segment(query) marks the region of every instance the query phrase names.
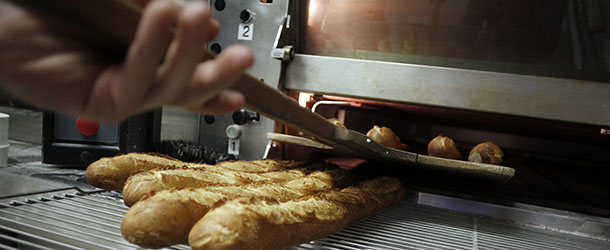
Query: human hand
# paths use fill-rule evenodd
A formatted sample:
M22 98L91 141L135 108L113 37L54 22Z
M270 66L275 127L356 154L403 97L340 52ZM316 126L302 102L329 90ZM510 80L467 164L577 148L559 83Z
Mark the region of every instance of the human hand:
M138 28L124 62L110 65L101 60L103 55L33 15L20 7L0 0L0 83L16 97L39 107L56 111L76 114L101 122L119 122L129 115L164 105L175 106L198 112L213 113L229 112L242 106L245 99L240 93L227 89L254 60L251 52L246 46L233 46L226 49L215 59L204 62L198 61L206 43L218 34L219 25L210 15L210 11L204 3L197 2L186 5L173 1L156 0L146 5ZM168 31L175 25L175 37Z

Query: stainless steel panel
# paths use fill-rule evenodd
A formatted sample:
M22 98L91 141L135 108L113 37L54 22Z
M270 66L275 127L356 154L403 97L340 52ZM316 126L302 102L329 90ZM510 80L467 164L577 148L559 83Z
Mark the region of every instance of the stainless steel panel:
M4 198L39 192L47 192L50 190L67 189L71 186L63 184L25 176L2 171L0 171L0 200L4 199Z
M249 46L253 51L255 58L255 63L247 72L262 80L277 89L281 70L281 61L270 56L278 29L286 16L289 1L274 1L268 5L258 0L225 1L227 6L221 11L214 8L215 0L210 0L213 16L220 22L221 30L217 37L208 43L208 48L217 42L223 50L234 44L241 44ZM240 147L239 158L249 160L259 159L263 157L267 142L266 134L273 131L274 121L262 115L259 122L245 124L241 126ZM216 122L212 125L201 121L200 140L202 144L214 147L226 152L228 147L228 138L225 133L226 127L233 124L230 114L216 116ZM238 40L238 27L240 23L240 12L247 9L255 14L250 23L254 24L252 40Z
M5 113L10 115L9 122L9 139L32 143L41 144L42 142L42 112L33 110L23 109L10 107L0 106L0 112Z
M199 136L199 127L200 117L198 113L196 113L172 107L163 107L162 112L161 124L160 139L163 140L184 140L194 142L198 142Z
M606 126L610 125L610 84L606 83L532 76L458 69L419 65L341 58L297 54L287 69L285 87L289 89L317 93L357 97L371 99L429 105L539 118Z

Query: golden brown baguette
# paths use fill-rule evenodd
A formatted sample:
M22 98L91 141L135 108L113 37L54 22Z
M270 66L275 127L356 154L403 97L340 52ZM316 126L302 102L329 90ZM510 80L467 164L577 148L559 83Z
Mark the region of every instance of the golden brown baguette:
M252 173L260 173L284 170L298 168L302 167L306 165L306 161L281 160L265 159L260 160L246 161L241 160L237 161L226 161L218 163L214 165L222 168L236 171Z
M295 168L303 166L304 162L285 160L274 160L238 161L227 161L212 165L192 163L186 163L165 155L150 153L130 153L113 157L103 158L89 165L86 171L86 180L92 185L101 188L115 190L121 190L127 178L135 173L160 168L171 167L208 168L218 169L219 168L237 171L257 173L276 171Z
M120 155L113 157L106 157L90 164L87 169L85 176L88 183L99 188L114 190L121 190L125 181L131 174L141 171L146 171L160 167L179 166L185 165L184 162L160 154L134 153L130 153L128 154ZM194 167L201 167L206 166L203 164L196 165L191 165Z
M353 180L347 171L339 169L331 170L318 170L302 178L284 183L253 184L240 186L211 187L196 189L166 190L160 191L148 198L138 202L132 207L128 211L124 216L121 227L124 238L133 243L143 247L159 248L168 246L186 241L190 229L210 208L224 201L241 197L262 197L278 199L284 201L312 194L320 191L343 187L352 184Z
M332 166L327 164L321 165L313 164L306 168L302 168L279 171L260 173L251 173L220 169L204 168L206 169L183 167L175 167L160 169L137 173L129 177L124 185L123 192L123 197L125 205L130 206L142 199L158 191L173 188L177 189L190 188L199 188L217 185L243 185L258 182L283 182L292 180L303 177L321 166Z
M194 225L189 234L189 244L194 249L280 249L296 245L300 243L324 237L336 232L347 226L376 212L394 205L404 197L404 190L400 182L394 178L382 177L364 182L358 186L324 192L297 200L285 202L279 202L273 199L251 198L246 198L229 201L213 209Z

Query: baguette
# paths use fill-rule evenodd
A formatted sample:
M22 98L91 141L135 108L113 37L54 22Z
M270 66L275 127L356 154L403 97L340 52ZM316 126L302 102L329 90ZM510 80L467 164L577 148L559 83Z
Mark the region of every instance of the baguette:
M252 161L231 161L221 162L215 165L211 165L194 163L186 163L162 154L148 153L131 153L112 157L102 158L88 166L85 176L88 183L99 188L114 190L121 190L128 177L138 172L147 171L159 168L172 167L178 167L218 169L227 169L237 171L257 173L268 172L301 167L306 163L301 161L279 160L271 160L267 159Z
M86 170L85 177L88 183L99 188L114 190L121 190L125 181L131 174L141 171L146 171L160 167L179 166L187 165L183 162L161 154L143 153L130 153L128 154L120 155L113 157L108 157L102 158L90 164ZM202 167L207 166L204 164L196 164L191 167Z
M280 171L261 173L251 173L228 170L206 169L196 169L185 167L175 167L148 171L134 174L126 181L123 190L123 197L125 205L130 206L141 199L150 195L158 191L173 188L177 189L190 188L199 188L217 185L243 185L257 182L261 183L266 182L283 182L304 177L315 169L317 165L312 165L311 168L303 168Z
M265 159L260 160L246 161L226 161L218 163L214 165L225 169L236 171L252 173L260 173L278 171L297 168L300 168L306 165L306 161L281 160Z
M190 228L214 206L224 201L241 197L258 197L273 198L285 201L316 193L320 191L343 187L351 185L353 181L347 171L340 169L332 170L318 170L302 178L284 183L253 184L240 186L218 186L196 189L166 190L160 191L144 200L137 202L124 216L121 227L122 234L126 240L140 246L150 248L160 248L187 241Z
M297 200L284 202L271 199L257 198L243 198L227 202L209 212L193 226L188 237L189 244L194 249L280 249L293 246L300 243L324 237L336 232L348 225L367 217L380 210L390 207L402 199L404 195L404 190L400 182L394 178L383 177L363 182L358 186L324 192Z

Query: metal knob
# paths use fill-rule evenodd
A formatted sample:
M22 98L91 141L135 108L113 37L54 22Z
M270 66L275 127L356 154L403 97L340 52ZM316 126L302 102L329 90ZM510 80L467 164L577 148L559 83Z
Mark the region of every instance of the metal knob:
M253 18L255 14L251 11L249 9L245 9L240 12L240 16L239 17L243 24L244 23L249 23Z
M243 125L251 121L258 121L260 120L260 116L258 113L246 110L247 109L241 109L239 110L234 112L232 116L232 119L234 123L239 125Z

